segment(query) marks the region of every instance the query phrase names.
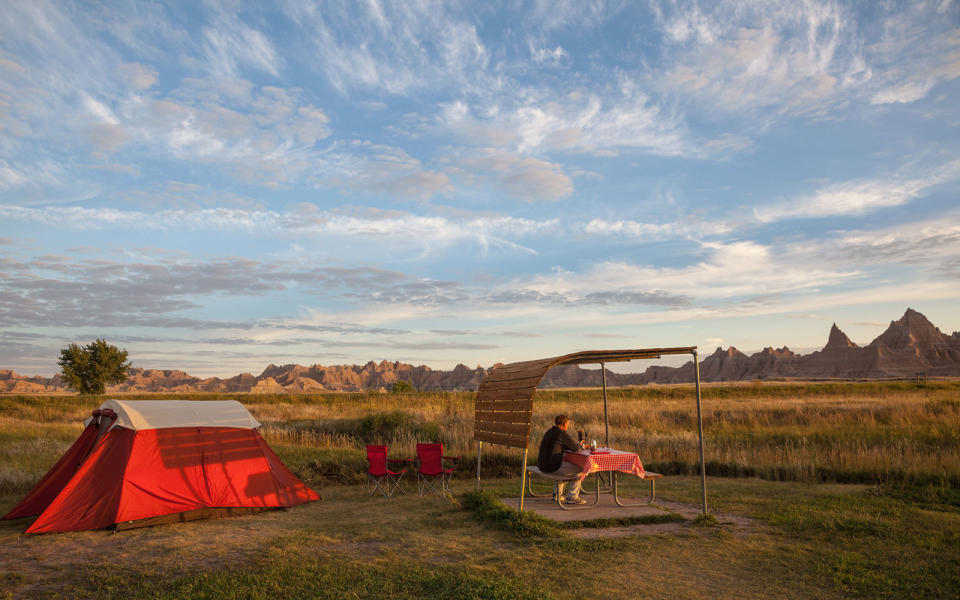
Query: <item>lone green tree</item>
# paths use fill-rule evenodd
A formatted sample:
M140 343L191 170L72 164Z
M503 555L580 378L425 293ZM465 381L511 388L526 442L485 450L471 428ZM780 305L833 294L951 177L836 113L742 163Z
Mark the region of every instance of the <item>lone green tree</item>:
M410 381L406 380L399 380L393 384L391 388L391 392L399 394L410 393L416 391L414 387Z
M125 350L109 344L104 339L98 339L83 347L73 342L68 347L61 350L58 362L63 378L68 385L83 394L104 394L106 385L125 381L130 363L126 362L128 354Z

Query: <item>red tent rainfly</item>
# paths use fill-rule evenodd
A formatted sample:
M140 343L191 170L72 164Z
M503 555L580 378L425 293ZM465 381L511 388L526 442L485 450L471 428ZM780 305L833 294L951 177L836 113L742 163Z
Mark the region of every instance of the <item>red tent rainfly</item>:
M123 529L206 518L246 514L319 500L320 496L294 475L264 441L258 430L260 424L238 401L136 401L106 400L87 421L84 432L60 460L16 506L2 518L11 519L39 515L25 533L44 533L108 528Z

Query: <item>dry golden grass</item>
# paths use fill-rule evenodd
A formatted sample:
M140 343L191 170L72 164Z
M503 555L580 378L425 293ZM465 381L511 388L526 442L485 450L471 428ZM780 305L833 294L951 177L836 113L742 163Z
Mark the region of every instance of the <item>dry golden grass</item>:
M869 483L888 481L949 482L960 485L960 383L883 383L762 385L753 384L704 386L703 415L708 473L723 476L753 476L772 479ZM453 453L474 461L473 393L415 393L411 394L334 394L291 396L236 395L263 424L262 434L294 466L312 476L325 478L362 469L365 443L388 443L393 456L413 456L416 442L441 441ZM609 391L610 445L637 451L647 468L667 474L698 473L696 414L692 386L657 386ZM0 398L0 438L21 449L32 443L32 451L10 451L0 454L7 466L0 474L0 490L22 491L31 479L39 478L80 430L80 421L101 402L100 398L59 397L51 398ZM562 412L573 418L575 428L604 443L602 396L599 390L539 390L536 395L530 448L534 453L541 433L549 428L555 415ZM517 471L520 457L518 451L488 444L484 451L484 468L492 475ZM222 398L229 396L191 395L193 399Z
M712 473L720 475L746 475L780 479L871 482L907 478L960 481L960 386L953 384L922 385L884 384L835 386L807 385L773 389L757 386L704 388L703 401L706 460ZM306 405L248 404L265 425L264 434L272 443L361 450L364 444L376 441L390 444L392 453L412 456L416 441L443 441L453 453L474 457L472 394L418 395L404 396L364 396ZM648 466L671 473L695 473L698 459L695 406L691 389L675 387L658 396L657 390L612 390L609 395L610 442L613 447L635 449ZM537 392L530 447L534 452L541 433L551 426L555 414L564 413L574 420L574 429L585 429L588 437L604 441L602 398L598 390ZM516 451L489 446L484 453L494 461L515 461Z

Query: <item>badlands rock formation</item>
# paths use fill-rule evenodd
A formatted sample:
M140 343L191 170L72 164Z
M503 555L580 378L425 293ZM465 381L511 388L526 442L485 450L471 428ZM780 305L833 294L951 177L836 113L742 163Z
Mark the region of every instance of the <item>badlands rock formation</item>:
M908 308L902 318L891 322L888 328L867 346L857 346L834 323L826 344L820 351L801 356L784 347L777 349L769 347L749 356L733 347L720 348L700 361L702 381L730 381L781 378L813 379L830 378L874 378L928 376L960 376L960 333L944 334L919 312ZM310 366L292 365L270 365L258 376L246 373L226 379L214 378L200 379L182 371L130 368L128 379L122 384L108 388L108 393L147 392L305 393L328 391L376 391L389 389L398 380L410 381L416 389L426 391L474 391L489 370L479 366L472 369L461 364L449 371L388 361L361 365ZM644 373L620 374L607 371L607 385L617 386L653 383L682 383L694 381L693 361L689 362L676 368L652 365ZM51 378L21 376L10 370L0 370L0 393L15 394L69 393L59 375ZM550 370L541 382L540 388L599 386L601 378L599 369L582 369L575 365L562 365Z

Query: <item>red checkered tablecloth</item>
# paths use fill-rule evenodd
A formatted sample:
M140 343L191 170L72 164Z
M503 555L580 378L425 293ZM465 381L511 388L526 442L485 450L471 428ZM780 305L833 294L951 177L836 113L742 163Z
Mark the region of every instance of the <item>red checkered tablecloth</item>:
M588 474L600 471L618 471L634 475L640 478L645 477L645 470L637 454L613 449L599 448L597 453L591 453L588 449L577 452L564 452L563 460L577 465L581 470L581 479L585 478Z

